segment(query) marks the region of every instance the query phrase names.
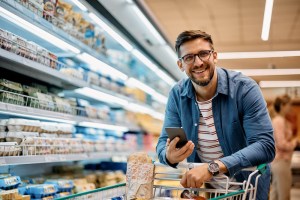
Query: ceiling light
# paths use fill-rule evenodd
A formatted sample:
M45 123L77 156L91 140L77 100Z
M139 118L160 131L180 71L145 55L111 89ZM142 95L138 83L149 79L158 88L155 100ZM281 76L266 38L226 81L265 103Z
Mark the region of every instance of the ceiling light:
M93 20L101 27L111 36L125 48L126 50L131 51L133 50L133 48L131 44L130 44L109 26L104 22L97 16L93 13L89 13L90 18Z
M124 80L128 79L128 76L112 67L96 58L86 53L82 53L82 54L77 55L77 58L90 65L90 69L96 72L99 71L103 74L105 74L109 75L113 78L118 78L122 80Z
M153 98L154 99L159 102L165 104L167 103L167 97L166 97L163 95L157 92L152 88L139 81L138 80L133 78L129 78L127 81L127 84L132 87L136 87L144 91L152 96Z
M124 126L120 126L107 124L103 124L94 122L79 122L78 125L79 126L94 128L96 128L108 130L120 131L125 132L129 130L129 128Z
M73 91L78 94L80 94L87 97L100 101L108 103L114 103L119 105L124 106L128 105L128 101L118 97L93 89L91 88L86 87L82 88L76 89Z
M273 51L255 52L230 52L218 53L218 59L241 59L258 58L263 58L282 57L289 57L300 56L300 50L296 50L298 51Z
M84 12L88 10L79 0L72 0L74 4L78 7L83 11L84 11Z
M138 17L138 19L140 19L145 27L147 28L158 41L158 44L163 45L167 44L166 43L166 42L160 34L156 29L145 16L136 5L132 4L131 4L134 11Z
M56 46L61 49L68 50L69 50L77 54L81 52L80 51L79 49L56 37L36 26L32 24L18 16L8 11L1 7L0 6L0 10L1 16L13 23L32 33L37 36L44 40L45 40L51 44L55 45Z
M237 71L243 73L244 75L251 76L264 76L281 75L300 75L300 69L232 69L233 71Z
M155 73L156 73L158 77L159 77L167 83L172 86L175 84L175 81L168 75L160 69L154 64L146 57L139 51L135 49L132 52L132 54L138 58L141 61L150 69Z
M273 6L273 0L266 0L264 15L262 30L262 34L261 36L262 40L267 41L269 37L269 34L271 21Z
M260 81L259 84L261 88L272 88L289 87L300 87L300 81Z
M40 112L40 110L35 113L39 113L37 114L31 114L33 115L28 114L24 114L15 112L7 111L0 111L1 114L3 114L15 116L28 118L35 119L43 120L48 121L60 122L64 123L71 124L75 125L76 123L75 121L71 120L56 118L54 113L53 117L52 115L51 117L41 116L39 114L43 115L43 111L41 110Z

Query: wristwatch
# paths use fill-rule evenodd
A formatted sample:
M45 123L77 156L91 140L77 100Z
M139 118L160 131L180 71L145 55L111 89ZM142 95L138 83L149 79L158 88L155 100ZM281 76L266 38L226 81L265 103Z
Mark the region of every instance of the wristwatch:
M218 175L220 170L219 164L213 161L209 163L208 164L208 171L214 176Z

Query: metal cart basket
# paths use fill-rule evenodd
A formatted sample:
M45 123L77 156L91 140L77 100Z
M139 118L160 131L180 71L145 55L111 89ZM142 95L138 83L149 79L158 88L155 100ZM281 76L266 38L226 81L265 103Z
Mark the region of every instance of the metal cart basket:
M266 164L262 164L257 167L244 169L243 171L251 171L251 172L247 179L242 182L232 182L228 177L226 182L214 182L220 184L226 186L221 189L195 188L183 188L178 185L174 186L173 184L167 185L163 185L159 184L163 181L172 182L179 182L180 173L159 172L155 172L154 177L154 182L153 191L154 199L172 199L167 197L180 198L181 193L185 190L194 195L199 196L205 197L206 199L213 200L223 199L226 200L245 200L246 198L250 200L256 200L257 185L260 177L266 170ZM126 193L126 183L122 183L111 186L72 195L60 198L57 199L62 200L101 200L106 200L110 199L115 200L120 200L125 199ZM178 165L178 168L182 168L191 169L197 166L201 165L201 163L182 163ZM155 163L155 167L162 166L167 167L159 163ZM234 186L239 189L230 189L230 186ZM255 178L254 179L254 184L251 184L251 179ZM209 182L205 184L211 184L213 182Z

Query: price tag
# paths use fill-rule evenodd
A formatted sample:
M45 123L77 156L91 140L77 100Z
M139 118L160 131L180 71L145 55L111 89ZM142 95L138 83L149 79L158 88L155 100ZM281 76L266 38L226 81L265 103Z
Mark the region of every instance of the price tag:
M15 5L15 1L8 0L4 1L14 7L17 7Z
M58 158L55 156L45 156L45 161L47 162L51 162L58 161Z
M53 25L52 24L52 29L56 34L58 32L58 28Z
M7 108L5 103L0 103L0 109L2 110L6 110Z
M67 160L65 155L59 155L59 160L62 161L66 161Z
M6 163L6 162L5 158L0 158L0 165L5 165Z
M12 105L10 105L8 104L7 106L7 110L12 111L18 110L16 108L16 106Z
M34 15L34 20L40 23L41 23L41 17L35 14Z
M21 11L22 14L23 12L23 6L17 3L16 2L15 7L20 11Z
M28 111L26 107L21 106L7 105L7 109L11 111L20 111L28 113Z
M29 65L29 60L25 58L22 59L22 64Z

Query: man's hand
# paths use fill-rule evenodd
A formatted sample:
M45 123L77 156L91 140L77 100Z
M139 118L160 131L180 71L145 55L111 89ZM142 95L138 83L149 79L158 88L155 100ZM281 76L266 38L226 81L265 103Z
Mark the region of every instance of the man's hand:
M183 176L180 182L183 187L188 188L200 188L203 184L205 182L211 179L212 178L212 174L208 171L208 164L206 163L202 165L194 168L186 172Z
M166 157L169 163L172 164L178 163L182 161L191 155L193 151L195 146L192 141L188 141L182 148L176 148L176 145L179 140L180 140L179 137L175 137L171 142L169 141L171 140L167 139L166 147L167 145Z
M208 170L208 163L204 163L204 164L194 168L186 172L183 176L181 182L180 182L183 187L188 188L200 188L204 182L206 182L210 180L213 176ZM222 174L229 172L225 164L219 160L215 160L214 162L216 162L219 166L219 173Z

